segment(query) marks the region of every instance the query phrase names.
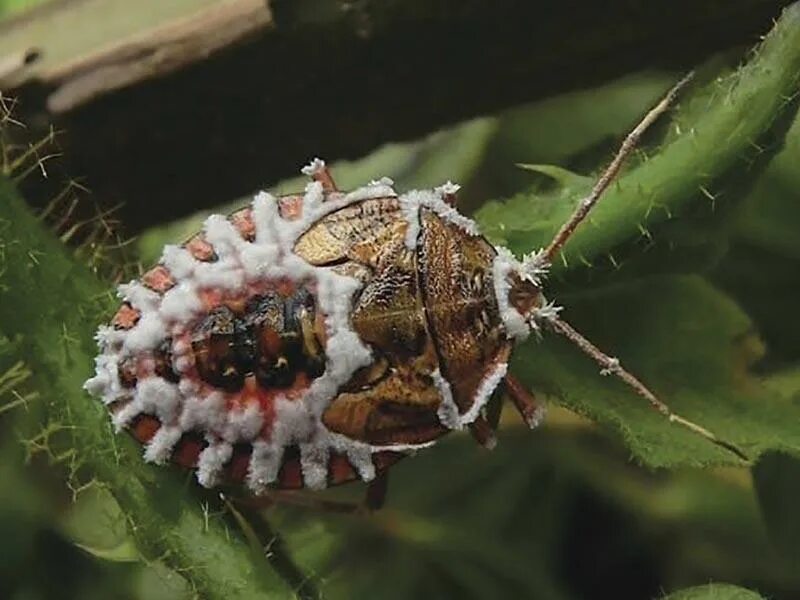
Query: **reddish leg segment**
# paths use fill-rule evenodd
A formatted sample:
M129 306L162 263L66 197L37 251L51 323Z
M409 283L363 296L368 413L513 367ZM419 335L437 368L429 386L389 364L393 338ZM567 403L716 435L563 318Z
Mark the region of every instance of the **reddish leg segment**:
M486 419L482 416L478 416L473 422L469 424L469 430L473 437L480 445L489 450L496 448L497 440L494 431Z
M337 187L333 178L327 166L313 176L314 180L319 181L322 185L324 191L329 192L333 192L337 191Z
M545 414L545 407L539 404L531 392L510 373L504 380L504 390L524 420L531 429L540 424ZM475 440L483 447L490 450L496 446L497 442L495 431L496 427L481 415L469 425L470 432Z
M388 471L382 471L376 475L375 479L368 483L365 498L362 507L368 511L375 511L384 507L388 490L388 482L389 476Z
M324 191L329 193L338 191L334 180L325 162L320 159L314 159L312 162L301 170L304 174L321 183Z
M510 374L505 377L505 390L518 412L531 429L537 427L543 420L546 410L544 406L538 403L534 395L517 379Z

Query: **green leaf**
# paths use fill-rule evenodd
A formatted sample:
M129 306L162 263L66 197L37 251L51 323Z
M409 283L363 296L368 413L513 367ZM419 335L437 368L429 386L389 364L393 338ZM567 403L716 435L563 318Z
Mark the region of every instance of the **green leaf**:
M536 451L553 446L551 437L536 439L518 430L492 453L484 451L460 435L393 468L389 507L363 519L330 518L311 512L287 512L279 524L298 553L298 559L312 568L326 584L323 590L325 598L351 598L372 597L379 589L381 600L402 600L413 597L483 599L521 597L564 599L570 598L556 583L548 565L541 559L549 545L556 543L563 512L555 496L540 494L536 478L531 475L532 464L545 471L553 467L547 452Z
M40 4L48 0L0 0L0 19L4 18L13 14Z
M678 591L666 596L663 600L761 600L763 597L758 593L739 587L727 584L707 584L709 585L700 586Z
M770 351L768 362L779 367L800 359L800 347L797 342L800 337L800 320L792 317L800 301L800 288L797 284L797 274L800 269L800 260L777 255L768 250L746 244L734 244L725 259L715 270L711 277L715 284L735 296L754 321L758 329L764 336Z
M584 193L591 189L591 187L594 182L593 178L579 175L556 165L534 164L526 164L522 163L517 166L525 170L531 171L545 175L555 180L562 190L568 190L569 195L575 195Z
M800 118L796 118L788 134L785 147L771 162L737 212L732 227L729 253L715 268L712 276L715 283L736 297L755 322L770 350L769 365L782 367L800 359L800 320L786 317L793 313L800 302L800 288L797 284L796 274L800 271L800 238L797 234L797 225L800 221L800 203L796 192L800 187L800 173L796 167L800 162Z
M498 117L497 129L480 170L475 176L475 185L465 186L463 203L470 209L475 209L489 198L508 197L531 187L531 183L541 179L516 167L518 162L570 165L570 169L595 168L599 155L603 160L611 152L618 136L634 123L644 107L655 103L674 78L674 74L649 70L644 72L633 73L595 87L573 91L503 111Z
M797 167L800 162L800 118L796 118L788 133L785 146L773 160L755 186L737 217L735 235L740 239L750 244L759 246L795 260L800 260L800 238L797 234L796 225L800 220L800 205L797 201L797 191L800 186L800 172Z
M732 301L698 276L661 276L564 297L564 317L637 376L677 412L741 447L752 459L772 448L800 454L800 406L765 387L749 374L750 364L764 352L748 318ZM655 468L682 465L736 464L740 461L733 454L669 422L617 379L600 377L598 366L569 343L545 332L543 342L529 341L515 351L511 368L530 388L552 394L558 402L620 433L636 459Z
M599 579L619 597L645 598L637 578L625 581L625 572L637 566L640 553L649 553L656 546L662 581L669 581L674 573L702 573L703 578L728 580L738 583L780 579L784 590L798 585L797 572L779 570L767 544L756 505L744 470L709 471L643 472L625 460L626 450L584 426L567 426L552 419L541 429L531 432L517 422L501 428L497 448L490 453L477 446L467 433L449 435L433 448L403 461L392 469L388 507L363 519L323 514L312 510L290 511L282 508L274 519L296 551L298 559L321 578L326 599L371 597L375 589L381 589L381 599L402 599L418 596L442 598L582 598L607 596L591 586ZM357 499L363 488L326 490L322 497ZM606 565L621 581L609 581ZM613 524L608 526L609 513L614 513Z
M578 229L561 254L567 266L588 263L606 255L621 244L648 235L649 230L696 203L712 206L741 192L742 178L751 183L755 172L751 163L764 164L770 150L779 146L797 104L797 88L800 77L800 4L788 7L749 63L731 75L714 81L706 87L684 97L673 126L676 131L656 154L621 176L592 213L589 222ZM476 214L484 232L493 240L507 245L518 254L530 251L545 244L570 213L582 194L570 193L565 201L559 198L560 189L557 194L521 194L506 201L489 203Z
M112 548L96 548L76 543L75 545L82 550L100 559L115 562L136 562L142 559L135 545L129 540L125 540L118 545Z
M142 559L128 530L128 525L125 515L110 492L99 485L90 485L79 493L61 523L65 533L77 547L99 558L118 562L137 561Z

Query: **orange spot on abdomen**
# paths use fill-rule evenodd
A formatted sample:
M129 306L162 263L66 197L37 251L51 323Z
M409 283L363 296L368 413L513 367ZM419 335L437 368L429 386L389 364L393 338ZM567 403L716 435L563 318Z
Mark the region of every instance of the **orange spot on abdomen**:
M134 308L127 302L122 304L112 319L112 325L117 329L128 330L135 326L138 322L141 316L140 311Z

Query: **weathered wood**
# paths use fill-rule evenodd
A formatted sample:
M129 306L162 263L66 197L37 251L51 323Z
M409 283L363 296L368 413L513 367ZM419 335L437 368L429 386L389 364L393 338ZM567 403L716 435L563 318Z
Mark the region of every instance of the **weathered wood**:
M292 173L314 154L331 159L357 156L386 141L411 138L458 120L598 82L641 68L686 69L716 51L738 44L752 44L769 26L787 0L653 0L649 2L568 0L273 0L268 7L257 0L229 0L209 9L210 0L108 2L138 15L128 29L101 13L98 0L67 0L60 4L72 16L58 30L51 52L43 18L54 28L56 8L0 32L0 56L11 55L15 49L41 48L41 55L16 86L28 123L44 124L52 120L64 132L61 141L70 174L79 175L104 203L125 202L121 216L131 230L239 196ZM89 29L88 42L73 40Z
M181 68L205 59L232 44L242 42L271 26L271 14L262 0L234 0L212 5L189 15L164 24L70 61L54 65L39 74L39 79L53 85L56 89L48 98L48 109L55 114L67 112L103 94L153 78L165 76Z

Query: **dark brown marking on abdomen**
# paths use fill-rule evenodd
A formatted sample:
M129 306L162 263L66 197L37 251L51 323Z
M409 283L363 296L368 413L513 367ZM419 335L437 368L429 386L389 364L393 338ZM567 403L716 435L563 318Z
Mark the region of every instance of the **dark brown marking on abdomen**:
M214 309L196 325L192 337L192 347L199 376L206 383L229 392L237 392L243 388L245 376L253 374L260 386L266 389L283 389L291 387L300 373L304 373L310 380L319 377L325 369L325 355L316 328L316 308L313 296L306 289L301 289L288 296L272 292L256 295L248 299L243 311L237 312L224 304Z

